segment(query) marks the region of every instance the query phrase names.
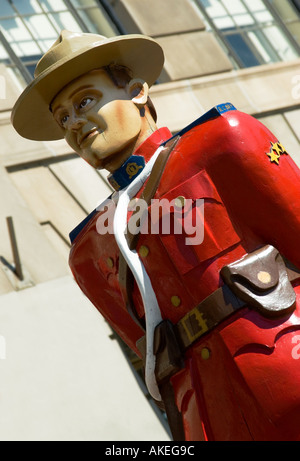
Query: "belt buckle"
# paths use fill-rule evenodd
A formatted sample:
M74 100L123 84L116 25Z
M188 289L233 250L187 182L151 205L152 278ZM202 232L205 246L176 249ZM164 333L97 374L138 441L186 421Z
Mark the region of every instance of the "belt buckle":
M196 309L190 312L183 317L180 323L181 323L183 327L187 337L190 342L191 343L208 331L209 329L207 322L203 317L204 314L202 313L196 308Z

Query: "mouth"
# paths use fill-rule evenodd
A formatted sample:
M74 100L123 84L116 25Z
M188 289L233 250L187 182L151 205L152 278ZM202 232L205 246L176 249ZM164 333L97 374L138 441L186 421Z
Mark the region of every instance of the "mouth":
M78 144L80 148L84 148L86 144L88 144L89 141L96 136L96 135L101 134L102 131L98 129L94 128L95 129L91 130L88 132L83 136L81 138L78 143Z

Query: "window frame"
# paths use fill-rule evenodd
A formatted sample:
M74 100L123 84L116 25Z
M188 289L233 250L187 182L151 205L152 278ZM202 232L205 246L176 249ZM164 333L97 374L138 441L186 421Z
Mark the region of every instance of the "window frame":
M14 12L14 16L5 16L0 14L0 20L13 19L19 18L27 32L28 32L33 41L41 51L40 55L32 56L32 59L25 59L31 57L24 55L24 57L17 55L10 43L0 28L0 43L3 47L7 55L7 59L0 59L0 63L3 62L8 68L13 69L21 76L23 86L30 84L34 77L28 69L29 66L35 66L44 53L39 42L39 38L36 38L26 23L26 18L37 15L43 15L48 19L49 23L57 33L57 37L60 32L52 19L51 15L65 12L69 12L78 24L83 33L89 33L91 31L80 14L70 0L62 0L66 9L46 10L40 2L40 0L36 0L41 12L33 14L23 14L18 11L17 7L13 2L9 0L10 5ZM99 8L99 11L103 13L107 20L109 25L114 29L116 33L123 34L127 32L122 28L120 31L121 25L111 9L105 0L96 0L96 6L88 6L80 8L80 11L86 12L95 8Z
M248 46L248 47L252 54L258 61L258 65L264 65L273 62L285 62L265 34L264 38L265 42L268 47L270 46L272 51L277 59L267 63L260 54L258 49L250 41L247 36L248 32L263 32L263 25L258 22L252 11L247 12L251 15L254 22L253 25L249 25L244 27L239 26L234 20L234 16L230 14L227 8L222 3L222 7L225 9L228 16L236 26L232 30L226 29L222 30L215 25L214 19L207 12L201 0L194 0L195 4L200 10L205 20L215 35L219 40L227 52L236 68L247 68L251 66L245 64L236 50L229 42L226 38L231 35L239 34ZM271 0L262 0L262 2L273 17L272 25L277 26L294 48L300 58L300 45L290 32L287 26L278 13L275 7L271 4ZM297 8L292 0L291 4L296 10ZM297 11L300 22L300 12ZM242 4L246 7L243 0L241 0Z

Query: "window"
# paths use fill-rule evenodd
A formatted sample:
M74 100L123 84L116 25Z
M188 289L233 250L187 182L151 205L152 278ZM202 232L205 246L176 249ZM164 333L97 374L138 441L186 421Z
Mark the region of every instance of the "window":
M282 20L290 33L297 42L300 47L300 0L291 0L291 2L288 0L269 0L269 2L279 16Z
M275 62L296 59L300 56L300 17L294 2L287 0L194 0L201 10L209 28L217 35L238 67L248 67Z
M0 61L5 63L22 81L23 85L31 81L36 64L41 57L53 44L63 28L76 32L86 32L97 33L110 37L118 33L114 24L96 0L1 0L0 15Z
M300 0L292 0L292 2L299 11L300 13Z

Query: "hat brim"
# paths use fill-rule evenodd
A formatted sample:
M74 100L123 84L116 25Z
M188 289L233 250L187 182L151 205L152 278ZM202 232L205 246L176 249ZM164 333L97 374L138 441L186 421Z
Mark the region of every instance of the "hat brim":
M148 37L140 35L126 35L115 37L96 43L91 47L84 48L72 56L67 56L49 68L41 74L26 88L17 101L13 109L11 118L13 126L21 136L31 140L42 141L58 140L64 138L64 132L55 121L49 107L56 95L68 84L85 73L109 64L113 62L127 67L131 70L133 78L141 78L147 82L150 87L160 75L164 61L163 51L157 42Z

